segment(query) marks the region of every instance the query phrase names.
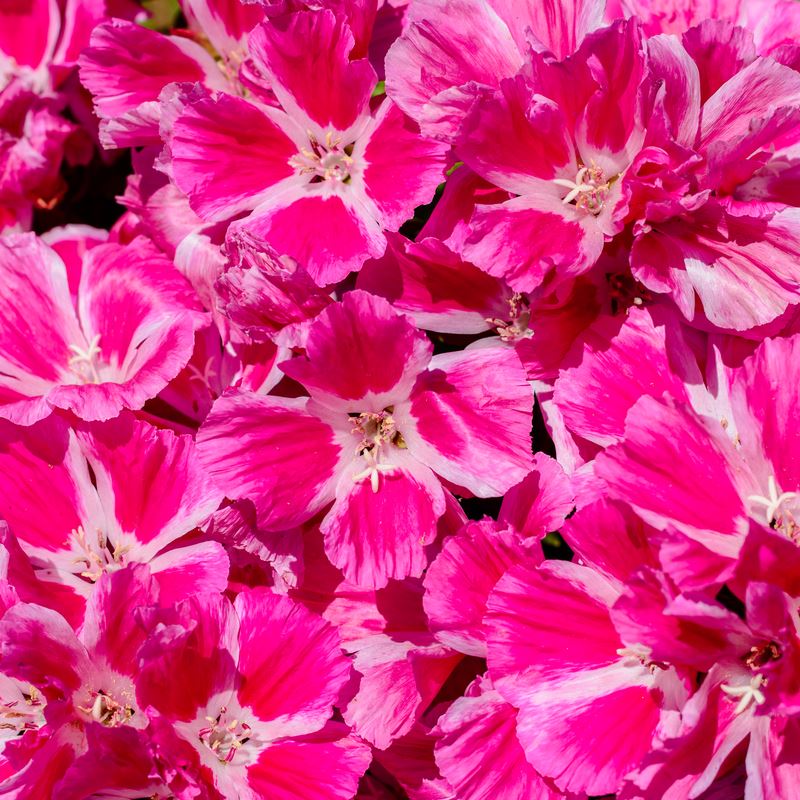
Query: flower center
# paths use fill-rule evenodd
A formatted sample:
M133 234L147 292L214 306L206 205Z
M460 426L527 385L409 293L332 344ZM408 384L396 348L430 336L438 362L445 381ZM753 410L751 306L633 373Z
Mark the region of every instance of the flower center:
M222 764L228 764L232 762L240 748L250 740L251 727L246 723L234 718L230 718L227 709L224 705L215 718L210 716L205 718L209 724L200 730L198 734L201 742L212 751Z
M656 669L667 670L667 664L652 660L652 653L651 648L640 644L637 644L617 649L617 653L621 659L622 666L630 668L635 667L645 667L649 672L654 673Z
M800 492L780 492L774 476L770 476L768 480L768 490L766 496L758 495L748 495L748 501L763 508L766 524L774 529L783 531L787 537L796 541L800 532L800 525L793 514L791 506L800 499Z
M300 150L297 154L290 159L289 163L299 174L310 176L310 183L330 182L336 184L346 184L350 182L353 163L353 143L343 145L341 139L332 131L327 132L324 142L318 141L311 131L307 132L309 140L309 146Z
M744 682L722 684L720 688L732 700L739 699L734 713L740 714L753 704L757 706L763 705L767 700L762 688L767 686L768 680L761 670L782 658L782 651L780 645L773 641L764 644L751 647L750 651L742 658L752 674L743 673Z
M530 320L530 305L527 297L520 293L516 293L508 300L509 310L509 318L505 320L498 318L486 318L487 322L494 327L503 342L513 342L520 339L532 337L534 332L529 326Z
M79 554L72 560L80 571L80 576L95 583L106 572L113 571L125 566L125 557L130 550L130 546L113 545L104 533L98 529L95 543L89 540L82 526L72 530L73 550L77 550Z
M100 334L93 337L86 349L73 344L68 346L73 355L69 358L68 366L83 384L91 383L98 384L102 382L99 372L101 348L99 346Z
M573 204L578 208L594 215L599 215L603 209L609 191L617 176L606 179L602 170L593 164L589 166L580 166L574 181L563 179L552 179L555 184L568 190L562 200L563 204Z
M377 492L380 487L380 473L388 473L395 469L395 465L382 463L382 458L388 449L395 447L405 449L406 445L401 433L397 429L392 415L393 410L391 406L380 412L364 412L350 415L352 426L351 432L360 437L355 454L366 461L366 468L352 477L356 483L369 479L373 492Z
M79 710L85 713L93 720L107 727L116 727L128 723L135 713L133 705L129 703L121 703L109 694L101 690L92 691L90 695L91 705L79 706Z

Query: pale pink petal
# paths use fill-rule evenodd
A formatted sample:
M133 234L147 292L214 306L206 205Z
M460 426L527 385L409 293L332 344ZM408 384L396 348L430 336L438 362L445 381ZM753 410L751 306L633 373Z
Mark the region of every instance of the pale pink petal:
M768 463L768 468L777 485L787 491L795 491L800 485L800 467L793 455L800 444L800 399L797 394L800 386L795 376L798 368L798 349L800 345L800 336L796 335L789 338L776 338L763 341L753 355L744 362L734 379L732 390L732 406L738 411L737 422L742 430L741 438L750 462L755 465L765 456Z
M490 597L487 618L489 667L501 695L519 709L517 732L529 762L564 790L602 794L618 791L624 776L647 754L659 715L659 709L649 690L650 672L623 664L618 652L623 645L607 612L618 591L590 568L552 560L536 570L515 567L501 580Z
M501 692L505 692L503 680L528 675L535 681L536 677L565 678L589 666L596 668L607 667L619 661L618 649L623 645L611 621L608 610L618 596L619 590L605 578L587 567L565 562L547 561L541 567L515 566L499 581L489 599L486 621L489 668L496 683L500 682ZM581 636L575 636L576 621L580 621Z
M582 561L601 571L606 577L624 582L642 566L658 567L654 550L648 538L653 533L629 507L621 503L600 499L578 509L563 525L561 532L567 543Z
M106 728L99 725L91 725L86 728L87 752L73 762L56 788L54 795L63 800L84 800L89 797L114 797L116 792L134 792L144 797L155 795L157 797L166 792L166 788L161 780L153 777L156 769L145 739L140 732L128 727ZM103 765L102 769L95 768L100 760Z
M658 35L648 39L647 44L650 71L656 79L663 81L664 90L660 101L666 118L670 125L669 130L678 143L690 146L695 143L699 127L701 99L701 79L698 67L676 38L664 35Z

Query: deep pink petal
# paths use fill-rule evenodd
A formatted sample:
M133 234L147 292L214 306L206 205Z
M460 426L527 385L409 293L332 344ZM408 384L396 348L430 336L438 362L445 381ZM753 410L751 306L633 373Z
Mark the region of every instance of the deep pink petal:
M404 34L390 49L386 57L387 94L424 129L447 136L455 134L473 96L458 97L458 88L474 82L493 87L500 79L515 75L524 62L507 25L488 2L464 2L460 0L450 0L440 3L428 3L411 6ZM476 47L471 31L481 31L480 47ZM450 105L456 99L455 108Z
M374 208L344 193L327 197L317 193L296 192L256 211L243 225L279 252L286 254L305 266L315 282L321 287L341 281L350 273L360 269L365 260L382 256L386 246L386 240Z
M472 233L466 241L462 252L465 257L492 275L503 278L516 290L529 292L539 287L548 279L574 277L588 270L595 264L603 248L604 237L594 218L583 215L557 198L532 200L520 197L495 206L483 206L476 209L471 222Z
M235 605L240 622L238 669L244 680L237 693L241 704L252 709L259 719L268 722L275 738L304 735L322 727L330 716L333 705L350 672L350 663L343 654L336 629L295 601L263 590L239 593Z
M245 43L246 36L265 16L265 8L258 3L243 3L238 0L186 0L183 9L189 19L196 22L198 27L209 39L217 52L235 63Z
M532 414L531 391L516 353L510 348L486 348L439 355L434 357L428 370L418 380L408 407L396 410L396 420L412 455L444 478L482 497L502 494L526 475L532 464L530 433ZM502 442L495 436L498 429L504 430ZM487 463L494 465L490 476L484 468Z
M222 84L222 74L208 53L199 45L183 37L169 37L134 23L116 19L100 25L93 31L90 46L83 51L80 61L81 82L93 95L95 111L101 121L101 137L106 148L160 143L159 132L160 111L158 97L163 87L172 82L205 82Z
M444 180L445 158L448 148L441 143L421 136L417 126L391 100L385 100L376 114L375 129L371 132L362 153L367 165L363 177L367 194L375 203L381 213L383 226L390 230L397 230L402 224L413 216L414 208L431 201L437 186Z
M498 521L511 526L523 536L535 540L542 538L549 532L560 529L566 518L573 511L575 504L574 490L568 478L558 462L543 453L535 453L533 470L519 483L506 493L498 516Z
M297 147L261 107L233 95L224 93L215 98L205 93L188 100L172 125L170 143L172 171L176 185L188 196L192 208L206 220L220 220L232 217L241 212L255 208L269 193L275 184L295 174L288 160L297 153Z
M105 508L113 512L120 529L135 536L143 544L157 543L161 548L203 524L222 500L222 492L216 488L201 466L193 440L187 436L177 436L168 430L158 430L145 423L124 417L112 422L85 426L77 435L83 451L93 470L99 494Z
M230 566L227 551L217 542L209 541L171 549L159 554L148 563L159 588L159 602L165 606L170 606L200 591L223 592L227 588Z
M261 525L269 529L285 529L307 520L333 499L340 449L329 426L305 410L305 401L244 394L228 394L218 400L198 434L198 449L201 461L227 496L233 499L253 499Z
M646 521L658 527L672 524L727 556L734 555L739 545L737 518L746 514L736 481L743 472L741 457L720 425L717 432L710 430L699 416L687 408L645 396L634 405L628 415L623 442L609 448L596 459L596 472L608 484L612 495L631 504Z
M377 492L370 478L355 479L353 475L361 469L361 463L354 463L349 473L344 474L337 489L336 503L321 525L325 538L325 548L331 562L342 570L350 583L367 588L381 588L391 578L400 579L421 574L427 563L424 547L436 538L438 520L445 511L444 495L440 483L430 470L407 457L403 458L392 455L393 469L377 474Z
M460 652L485 658L485 634L483 626L487 600L496 583L510 567L517 563L535 560L533 554L523 547L520 537L511 530L504 529L492 521L469 522L458 534L447 539L439 554L427 570L424 582L425 587L424 606L431 630L438 640Z
M205 708L210 698L216 694L233 689L235 677L235 663L238 656L238 622L232 604L221 594L196 594L172 609L160 611L149 622L150 627L149 636L140 652L141 663L137 681L137 696L142 707L152 706L169 720L194 720L199 709ZM164 686L171 686L171 691L165 693Z
M527 800L556 800L562 795L549 786L528 762L516 734L517 713L515 709L505 701L486 678L480 679L477 686L469 688L465 696L458 698L438 720L436 731L439 735L435 747L436 762L443 775L463 800L517 800L523 797Z
M249 47L251 56L268 81L284 109L303 126L303 117L309 118L323 130L330 126L339 131L346 131L364 114L371 94L377 80L374 70L366 59L350 61L348 57L355 41L344 19L336 16L328 9L317 11L302 11L259 25L249 36Z
M305 386L311 395L324 403L330 403L329 394L340 399L353 411L381 411L384 407L408 396L415 381L430 361L432 347L426 336L415 328L408 318L395 312L387 301L362 291L353 291L346 293L341 302L330 306L320 313L311 326L306 344L306 357L291 360L281 365L284 372Z
M800 98L800 74L770 59L761 58L744 68L717 90L704 105L699 143L700 147L707 147L711 142L733 138L747 133L752 118L763 116L765 109L773 109L780 106L796 106Z
M608 445L622 438L628 409L644 394L660 398L666 391L674 398L688 401L683 382L673 370L666 347L666 332L663 326L656 326L648 311L632 309L623 320L609 317L590 330L584 341L579 365L562 371L555 385L554 401L559 408L566 424L573 433L602 446ZM609 382L609 374L615 377Z
M37 68L51 56L55 48L61 23L61 16L57 0L25 0L25 2L4 4L0 12L0 52L21 66Z
M354 796L360 779L370 763L370 750L365 744L344 735L343 729L336 739L322 734L303 741L288 740L272 745L264 751L258 761L248 769L247 779L250 787L260 796L281 800L347 800Z
M426 238L412 243L400 235L388 237L389 245L383 258L366 263L359 274L357 284L359 288L384 297L391 301L394 307L410 315L420 328L450 333L479 333L489 329L491 319L508 313L508 291L501 282L464 260L436 238Z
M82 342L82 336L72 303L64 264L53 251L30 234L5 237L0 244L0 272L6 290L0 297L0 334L3 344L0 353L0 387L5 402L44 395L60 380L71 355L68 345ZM39 418L46 415L45 407L40 410L31 407L30 412L21 404L18 411L13 405L6 408L4 415L22 424L31 424L31 414Z
M559 199L565 193L551 181L555 178L572 178L575 171L576 155L564 114L556 102L535 93L535 87L521 76L501 82L494 94L478 100L467 118L456 142L456 153L470 168L490 182L516 194L533 195L539 194Z

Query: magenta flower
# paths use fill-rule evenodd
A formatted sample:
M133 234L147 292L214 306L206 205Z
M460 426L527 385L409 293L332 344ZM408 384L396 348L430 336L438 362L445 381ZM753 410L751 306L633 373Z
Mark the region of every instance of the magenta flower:
M0 239L0 275L6 288L0 300L0 416L22 425L29 425L49 415L54 408L70 410L85 420L107 420L126 408L138 409L157 394L185 365L192 354L195 333L206 321L187 282L153 246L141 238L126 246L107 244L93 248L85 255L76 300L72 299L65 264L54 251L30 234Z
M262 528L278 531L303 522L334 502L322 523L328 555L352 583L382 587L388 579L420 574L426 563L423 547L435 538L436 522L445 510L445 495L440 478L482 497L498 495L525 476L530 464L531 393L518 358L511 349L484 349L431 357L431 345L425 336L381 299L356 290L323 312L310 324L305 356L281 364L283 371L306 388L311 397L294 399L231 393L219 399L197 437L202 459L229 497L253 499ZM481 465L494 463L492 474L487 476ZM502 443L493 435L498 427L505 432Z
M179 541L207 521L221 501L221 494L202 472L192 441L125 416L111 422L80 425L72 429L56 415L25 429L5 423L0 431L0 515L8 521L40 580L66 588L80 599L90 598L101 575L138 563L147 563L157 581L163 602L175 601L202 589L226 589L229 563L221 545L211 541ZM71 603L67 598L61 600L62 614ZM171 480L162 480L165 470Z
M414 207L430 200L443 175L445 146L422 138L411 121L388 99L372 110L370 101L377 75L366 59L349 60L354 41L346 24L328 11L299 13L256 27L248 39L254 77L252 100L198 89L181 97L168 141L173 181L188 197L192 208L206 221L222 221L245 215L240 224L269 243L274 249L305 265L318 285L329 284L360 268L367 258L382 255L386 244L383 229L396 230L412 215ZM270 88L281 107L276 107L266 89Z
M341 651L336 629L294 602L262 590L241 592L234 603L218 595L199 595L153 617L153 630L140 653L142 665L138 680L138 695L165 731L160 737L162 752L174 759L187 759L198 782L211 796L315 800L351 798L370 759L369 748L349 735L346 726L330 721L332 707L348 677L351 664ZM170 681L174 690L164 692L165 681Z

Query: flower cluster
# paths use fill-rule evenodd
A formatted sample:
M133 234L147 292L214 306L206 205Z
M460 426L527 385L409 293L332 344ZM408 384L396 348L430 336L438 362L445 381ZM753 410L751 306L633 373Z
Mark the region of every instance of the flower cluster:
M0 800L736 800L798 800L800 780L800 2L781 0L184 0L6 0L0 3L0 726Z

